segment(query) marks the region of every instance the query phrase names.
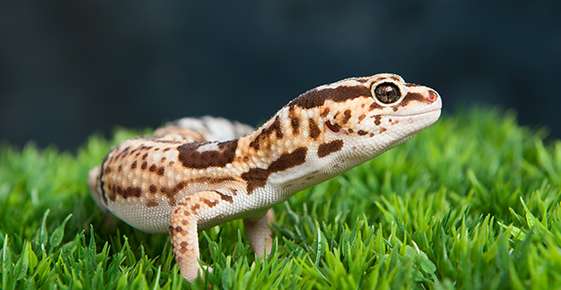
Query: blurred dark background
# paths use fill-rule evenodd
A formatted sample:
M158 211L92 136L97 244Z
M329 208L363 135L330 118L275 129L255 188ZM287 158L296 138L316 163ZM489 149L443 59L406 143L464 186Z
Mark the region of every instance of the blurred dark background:
M264 120L292 98L312 87L350 76L370 75L379 72L397 72L408 81L430 85L441 93L448 114L461 107L481 104L516 110L522 124L535 128L547 127L553 137L561 137L561 96L559 87L561 68L561 1L461 1L435 0L411 1L313 1L300 0L228 1L149 0L105 1L63 1L26 0L22 1L3 1L0 5L0 142L22 145L31 140L42 146L53 144L62 149L74 149L93 133L109 134L116 125L136 128L155 127L163 122L184 116L211 114L240 120L254 125Z

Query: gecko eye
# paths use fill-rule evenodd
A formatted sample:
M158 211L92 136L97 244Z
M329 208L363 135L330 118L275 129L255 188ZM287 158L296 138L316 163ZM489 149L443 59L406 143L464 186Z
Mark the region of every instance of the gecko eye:
M391 104L399 100L401 96L400 89L394 84L389 82L385 82L378 85L372 88L372 93L376 98L379 101L384 104Z

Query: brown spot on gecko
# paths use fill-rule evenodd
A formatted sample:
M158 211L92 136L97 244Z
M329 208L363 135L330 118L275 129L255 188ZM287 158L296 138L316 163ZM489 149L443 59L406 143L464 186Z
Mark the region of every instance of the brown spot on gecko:
M189 181L192 182L197 182L215 184L220 183L228 181L235 181L236 179L232 177L198 177L200 178L196 178Z
M177 183L172 193L174 194L178 194L177 193L185 188L187 184L185 181L180 181L182 182Z
M102 170L97 178L97 182L95 183L99 182L99 186L101 193L100 192L103 201L106 206L107 204L107 197L105 189L104 178L104 171L108 170L107 171L107 173L110 173L111 171L110 167L108 165L105 170ZM109 154L105 156L105 157L100 165L102 169L106 166L105 162L106 163L109 156Z
M250 142L249 146L255 148L253 149L259 150L259 148L261 140L263 140L267 138L274 133L278 139L279 139L283 138L283 134L281 128L280 121L278 116L276 116L274 121L269 126L269 127L262 129L260 133L255 137L255 139Z
M373 101L370 105L369 107L369 111L371 111L378 108L382 108L381 107L377 102Z
M330 110L329 107L324 107L321 112L320 115L321 117L325 117L329 114Z
M290 107L289 112L289 117L293 135L297 135L299 132L299 128L300 120L295 111L295 107Z
M375 125L380 125L381 123L381 115L375 115L374 117L374 121Z
M147 168L147 163L148 162L144 161L141 166L141 169L144 170Z
M200 208L200 204L197 203L195 204L192 206L191 205L191 209L194 213L195 212Z
M231 196L221 193L220 191L214 190L214 192L218 194L222 200L226 201L230 203L233 203L233 198Z
M163 176L165 171L164 167L159 167L157 171L157 174L161 176Z
M146 159L148 155L148 153L145 153L144 155L143 153L142 160L146 160Z
M163 186L160 189L161 193L165 195L168 200L168 203L173 206L174 205L176 204L175 195L177 192L173 191L178 187L176 185L173 190Z
M130 197L140 197L142 192L140 187L131 187L121 188L123 187L116 185L118 186L110 186L109 190L111 191L110 199L114 201L117 195L119 195L126 199Z
M308 121L309 125L309 135L312 139L316 139L320 134L321 132L318 126L314 120L313 119L309 119Z
M281 171L300 165L304 163L306 158L307 148L305 147L300 147L290 153L286 153L282 155L276 160L271 163L267 169L257 168L252 168L248 171L242 174L241 176L247 183L247 191L249 195L255 188L264 186L270 174Z
M379 132L380 133L384 133L387 129L383 127L380 127Z
M156 200L152 199L149 199L146 204L147 207L155 207L159 205L159 204Z
M137 167L137 163L135 160L131 165L131 169L135 169Z
M205 198L201 198L201 202L205 203L209 208L212 208L218 204L218 201L214 200L212 201Z
M128 153L128 152L130 149L130 147L129 146L125 147L120 153L119 152L115 158L118 159L125 157Z
M368 134L368 132L363 130L359 130L358 129L357 134L362 136Z
M290 153L286 153L282 155L276 160L271 163L267 171L273 172L277 172L285 170L301 164L305 162L306 155L307 151L307 147L301 147L296 149Z
M241 177L247 182L247 193L250 194L255 188L264 186L270 173L265 169L259 168L251 168L249 171L242 173Z
M351 111L348 109L344 111L344 115L342 121L343 124L346 124L348 122L352 115L351 116Z
M320 158L324 157L332 153L339 151L343 146L344 142L341 140L333 140L333 141L326 143L324 143L319 145L317 153Z
M255 188L264 186L268 177L270 173L268 170L259 168L253 168L248 171L242 174L241 176L247 183L247 193L250 194Z
M149 187L149 189L150 193L155 194L157 191L157 187L153 184L152 183Z
M177 148L179 154L178 158L184 167L201 169L211 167L221 167L232 162L235 156L235 152L238 145L238 140L233 140L229 141L223 142L217 144L219 150L212 150L200 152L198 150L199 147L208 143L195 143L197 142L183 144Z
M333 124L329 121L326 121L325 124L331 131L337 133L341 128L337 123Z
M365 119L366 115L365 114L361 114L358 118L359 123L360 122L364 119Z
M305 109L308 109L321 106L328 100L331 100L335 102L342 102L363 96L370 96L370 89L364 86L360 85L358 86L342 86L333 88L313 89L304 93L289 103L289 106L298 106Z

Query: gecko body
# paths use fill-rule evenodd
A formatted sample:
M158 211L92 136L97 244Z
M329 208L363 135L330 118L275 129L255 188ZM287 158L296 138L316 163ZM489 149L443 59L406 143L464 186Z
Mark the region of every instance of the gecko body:
M250 243L258 256L268 253L271 247L271 233L269 227L273 217L269 207L285 200L298 191L339 174L356 165L371 159L438 120L442 104L439 94L431 88L406 82L396 74L378 74L372 76L346 79L307 91L291 101L260 127L256 129L240 123L219 118L205 117L200 119L186 118L156 130L153 136L133 139L124 142L109 152L101 165L90 172L90 185L93 197L100 206L134 227L147 232L162 232L169 231L175 255L183 276L190 281L196 278L199 268L198 230L239 218L243 218Z

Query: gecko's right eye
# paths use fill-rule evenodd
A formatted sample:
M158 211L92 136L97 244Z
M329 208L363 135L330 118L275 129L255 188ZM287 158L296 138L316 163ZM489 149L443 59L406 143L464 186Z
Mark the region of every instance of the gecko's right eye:
M380 102L384 104L391 104L396 102L400 99L401 95L400 90L398 86L390 82L385 82L372 87L372 95Z

